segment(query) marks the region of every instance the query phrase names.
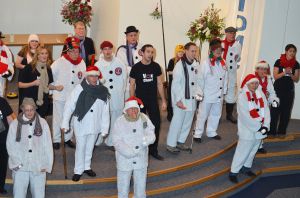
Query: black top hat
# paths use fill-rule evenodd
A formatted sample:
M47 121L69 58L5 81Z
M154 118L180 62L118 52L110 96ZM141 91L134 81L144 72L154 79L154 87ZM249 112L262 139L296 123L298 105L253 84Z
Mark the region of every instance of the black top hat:
M225 30L225 33L236 32L237 32L237 29L231 26L229 28L228 26Z
M5 38L5 36L3 36L1 30L0 32L0 38Z
M127 34L133 32L137 32L135 33L139 32L138 28L137 30L135 26L129 26L125 29L127 30L123 33Z

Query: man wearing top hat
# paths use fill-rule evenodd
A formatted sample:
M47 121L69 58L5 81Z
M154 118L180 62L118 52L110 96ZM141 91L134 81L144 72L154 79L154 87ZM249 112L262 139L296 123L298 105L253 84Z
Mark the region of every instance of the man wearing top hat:
M2 34L1 30L0 33L0 96L3 97L4 95L6 83L6 79L11 80L13 76L14 72L14 67L13 69L14 64L12 59L12 55L11 52L7 46L3 44L2 38L5 38Z
M116 53L116 57L118 57L121 62L126 65L127 69L127 74L129 74L133 65L140 61L142 58L142 57L139 52L142 46L139 42L138 44L139 34L139 30L134 26L129 26L125 29L127 30L124 32L126 36L126 44L124 45L119 46ZM125 98L128 98L130 94L129 93L129 82L126 87Z
M232 112L233 114L234 104L236 103L237 97L237 70L239 67L238 62L240 61L241 55L241 44L235 39L236 35L237 29L233 27L227 27L225 30L225 39L222 41L223 53L222 55L224 60L226 60L226 64L228 68L228 84L227 93L225 97L226 107L226 119L232 122L233 123L237 123L237 121L235 117L234 119Z

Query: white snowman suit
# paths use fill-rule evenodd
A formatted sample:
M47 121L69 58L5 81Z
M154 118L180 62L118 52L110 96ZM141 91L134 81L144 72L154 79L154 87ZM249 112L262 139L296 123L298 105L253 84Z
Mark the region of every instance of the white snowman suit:
M249 91L246 85L241 91L238 97L237 105L238 119L238 134L239 138L235 153L233 159L231 167L231 173L238 174L242 167L251 168L252 166L253 160L261 142L261 138L257 137L255 133L259 133L258 131L263 125L269 129L270 123L270 113L268 103L264 95L259 88L257 90L260 94L264 102L264 111L262 112L258 104L253 101L251 101L256 109L257 108L259 113L263 114L264 121L263 123L258 119L254 118L250 116L249 107L249 102L245 91ZM251 98L253 95L251 92Z
M6 86L6 79L10 81L12 80L14 72L14 67L13 69L14 64L12 59L12 55L9 49L6 45L0 45L0 61L2 64L6 64L8 66L8 70L13 74L11 76L7 78L3 78L1 74L0 77L0 96L3 97L4 95L5 90ZM4 54L8 57L3 56ZM2 52L3 50L3 54Z
M238 62L240 61L241 53L241 46L239 42L237 41L235 41L233 45L228 47L228 51L225 59L228 70L228 74L227 93L225 99L226 103L236 103L237 95L237 76ZM224 45L223 41L222 44L223 45Z
M75 87L77 85L81 83L84 77L84 73L86 68L87 67L83 59L78 65L74 65L63 56L58 59L51 65L51 69L53 74L53 81L54 79L53 85L57 86L58 85L63 85L63 90L61 91L53 90L53 143L60 143L61 139L61 133L60 128L63 117L63 112L66 100L70 97L71 93ZM71 132L65 135L65 142L71 139L73 135L73 131L71 126Z
M117 51L116 56L126 67L127 69L127 75L128 75L129 75L132 67L131 65L130 67L127 58L127 51L125 46L123 45L119 47ZM141 61L142 57L139 53L139 49L140 50L142 46L139 42L135 48L132 48L133 62L134 65L140 61ZM126 89L125 96L126 99L130 97L129 79L128 76L126 77L128 78L127 83Z
M177 147L177 142L181 143L185 143L191 128L194 115L196 108L196 101L195 96L198 94L202 96L203 94L202 90L200 89L199 80L200 67L199 62L195 61L190 65L186 62L189 77L189 81L190 99L185 99L185 83L186 83L185 79L184 68L181 60L177 62L173 71L173 78L171 90L172 98L173 113L173 117L170 126L167 138L167 145L173 147ZM181 109L176 105L180 100L187 109Z
M112 127L116 119L122 115L123 107L124 109L125 94L127 82L127 72L126 67L118 58L114 57L112 61L108 62L102 58L95 64L101 72L104 79L105 79L104 86L107 87L111 96L110 105L110 130L109 135L106 140L106 144L109 146L112 146L112 140L111 135ZM96 145L98 145L101 143L100 138L98 138Z
M51 137L51 133L49 127L47 123L43 118L39 117L42 130L42 136L34 136L35 120L31 123L26 125L22 125L21 136L20 142L16 142L16 135L18 122L16 118L10 125L6 144L9 157L9 167L12 171L13 183L13 191L14 197L21 198L25 198L27 194L27 190L30 183L31 193L33 197L45 197L46 173L51 173L52 169L53 161L53 151ZM21 165L23 166L17 170L12 170ZM43 168L45 172L40 172ZM26 120L25 115L22 119Z
M197 117L194 136L196 138L201 138L204 132L205 122L207 121L206 133L208 137L213 137L217 135L217 132L216 132L222 112L223 97L227 92L228 74L227 70L223 68L220 62L216 61L215 66L212 66L208 57L201 65L200 76L200 86L204 93L204 100L200 103L199 108L197 113Z
M155 136L154 132L155 128L148 117L141 112L137 121L128 121L124 114L117 119L113 127L112 136L112 140L116 151L117 173L118 197L121 198L128 198L130 183L131 176L133 173L134 185L134 197L141 198L146 198L146 182L148 162L148 145L152 144L155 140Z
M108 132L110 119L109 116L109 101L105 101L97 99L86 114L81 121L78 121L78 117L74 115L74 131L76 140L75 161L74 174L78 174L80 175L86 170L91 170L91 162L93 151L97 136L100 132L104 137ZM83 90L81 83L74 88L67 100L64 108L63 119L61 126L61 128L70 129L69 121L76 107L77 102L80 94Z
M269 74L267 77L268 78L261 78L261 80L263 83L266 79L267 81L267 95L265 95L267 99L269 106L271 105L272 106L275 100L278 106L280 102L280 101L276 94L275 90L274 89L272 78ZM256 68L261 67L270 69L268 63L263 62L259 62L256 66ZM263 142L262 140L259 149L263 148ZM262 87L260 84L259 88L263 93L262 88ZM259 76L256 77L260 78Z

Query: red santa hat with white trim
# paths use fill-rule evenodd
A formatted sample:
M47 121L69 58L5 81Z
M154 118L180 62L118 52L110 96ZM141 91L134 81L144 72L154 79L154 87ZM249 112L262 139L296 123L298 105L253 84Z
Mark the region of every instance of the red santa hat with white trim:
M241 85L241 88L244 88L244 86L250 83L255 82L259 82L259 80L256 76L255 74L248 74L244 79Z
M141 99L134 96L132 96L125 101L125 105L123 111L123 113L126 113L126 110L130 108L133 108L134 107L139 109L144 107L143 103Z
M91 65L86 68L85 76L87 77L88 76L99 76L99 79L102 84L106 83L105 82L105 79L104 79L102 74L100 70L99 70L97 66L94 65L94 61L95 57L94 55L92 56Z
M269 64L267 62L263 60L259 62L255 65L255 69L260 68L268 68L266 69L270 68Z

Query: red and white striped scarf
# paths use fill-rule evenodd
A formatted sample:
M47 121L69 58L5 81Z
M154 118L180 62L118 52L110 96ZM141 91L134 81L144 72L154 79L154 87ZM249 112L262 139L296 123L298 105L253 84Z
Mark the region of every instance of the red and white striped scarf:
M8 57L6 52L3 46L3 42L1 40L0 42L0 75L1 75L5 74L8 70Z
M248 101L248 103L249 113L251 117L261 122L262 124L264 121L264 113L265 115L264 102L261 93L259 90L256 90L255 93L251 93L247 88L246 93L246 94Z

